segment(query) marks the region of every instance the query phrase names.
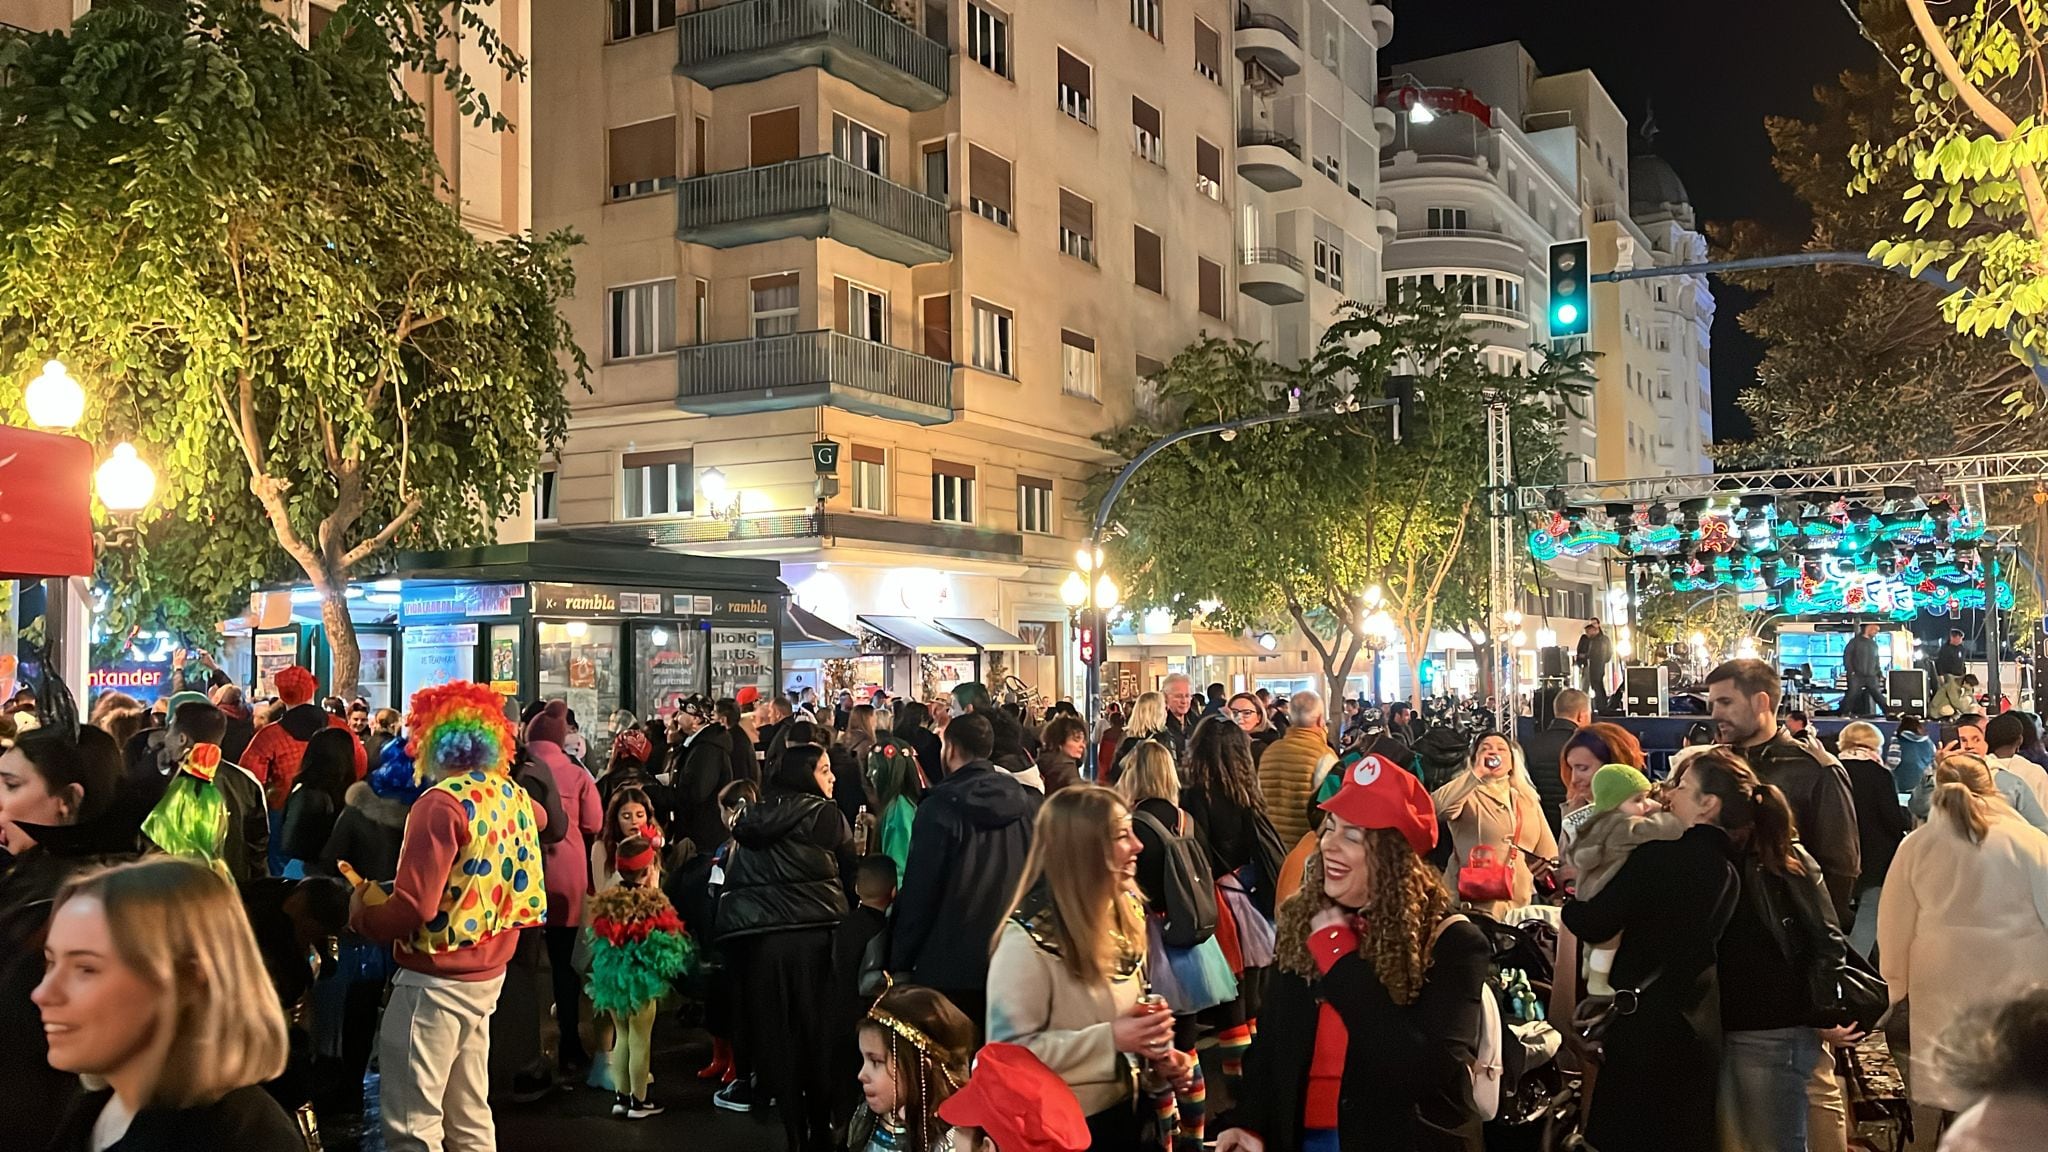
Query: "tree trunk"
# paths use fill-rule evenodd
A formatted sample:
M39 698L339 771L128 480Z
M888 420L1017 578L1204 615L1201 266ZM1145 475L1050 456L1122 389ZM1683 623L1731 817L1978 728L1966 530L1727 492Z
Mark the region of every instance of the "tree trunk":
M328 693L350 701L357 695L361 655L356 629L349 611L347 595L348 581L344 578L328 581L316 586L321 595L321 614L331 660Z

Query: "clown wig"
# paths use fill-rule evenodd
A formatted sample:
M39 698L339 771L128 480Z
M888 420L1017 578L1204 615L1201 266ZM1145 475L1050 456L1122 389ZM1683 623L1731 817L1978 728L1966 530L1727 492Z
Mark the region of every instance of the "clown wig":
M503 698L488 686L467 681L456 681L420 690L413 695L405 724L410 736L409 748L422 781L463 772L504 773L509 770L515 746L513 728L505 713Z

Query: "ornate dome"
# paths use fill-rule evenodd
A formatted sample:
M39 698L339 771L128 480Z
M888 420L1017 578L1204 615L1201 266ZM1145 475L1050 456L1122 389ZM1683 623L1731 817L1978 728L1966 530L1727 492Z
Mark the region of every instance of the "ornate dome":
M1690 209L1689 193L1671 166L1655 154L1639 153L1631 156L1629 163L1630 206L1632 215L1643 216L1657 213L1660 209L1669 214L1680 205Z

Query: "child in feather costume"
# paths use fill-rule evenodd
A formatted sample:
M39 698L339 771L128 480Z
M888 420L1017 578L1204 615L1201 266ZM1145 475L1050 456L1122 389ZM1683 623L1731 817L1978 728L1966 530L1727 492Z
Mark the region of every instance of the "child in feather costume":
M638 1120L664 1111L649 1099L651 1032L659 1000L690 964L695 948L672 905L654 882L657 852L650 841L636 836L620 844L615 858L620 884L592 897L589 939L591 960L586 989L596 1009L612 1017L615 1038L610 1060L612 1081L618 1091L611 1114Z

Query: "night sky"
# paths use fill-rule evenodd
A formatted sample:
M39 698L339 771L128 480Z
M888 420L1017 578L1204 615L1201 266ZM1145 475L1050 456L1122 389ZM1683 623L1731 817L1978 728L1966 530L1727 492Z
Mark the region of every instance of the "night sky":
M1803 207L1778 181L1769 164L1769 143L1762 126L1765 115L1808 115L1815 111L1811 91L1846 69L1867 69L1879 62L1874 49L1861 39L1839 0L1727 0L1711 5L1652 0L1386 0L1396 13L1394 38L1383 57L1383 72L1397 71L1400 62L1518 38L1545 74L1591 68L1633 127L1651 107L1659 130L1655 149L1684 181L1700 220L1755 219L1802 236L1807 223ZM1717 312L1712 352L1717 440L1745 439L1749 427L1734 403L1738 390L1752 382L1762 347L1739 330L1734 319L1746 295L1716 281Z

